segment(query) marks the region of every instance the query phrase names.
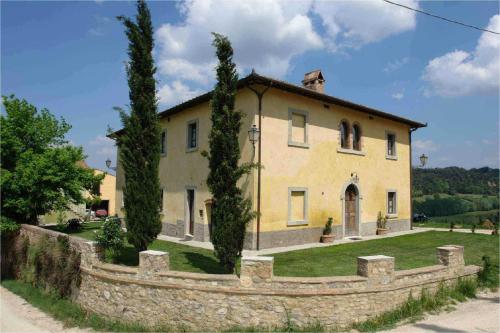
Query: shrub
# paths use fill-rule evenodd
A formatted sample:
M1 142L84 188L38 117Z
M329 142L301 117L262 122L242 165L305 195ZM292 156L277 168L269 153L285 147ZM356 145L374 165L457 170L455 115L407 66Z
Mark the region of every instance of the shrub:
M31 240L23 235L11 238L10 247L7 252L6 256L9 260L8 264L2 261L2 270L6 265L7 271L2 271L2 277L12 277L22 280L40 288L55 292L58 297L69 297L72 293L74 289L80 285L80 253L71 248L68 236L58 236L57 239L45 236Z
M119 253L122 249L124 245L124 234L121 227L120 219L115 217L113 218L108 218L104 223L101 228L96 234L96 238L97 243L110 253L113 260L115 260Z
M332 232L332 228L333 218L331 217L329 217L326 224L325 223L325 227L323 231L323 235L330 235Z
M81 229L81 222L78 218L74 218L67 221L66 226L67 231L77 231Z
M492 265L490 257L486 255L485 254L482 258L483 262L483 267L478 274L478 280L481 286L489 287L490 288L497 288L498 286L498 276L495 272Z
M4 235L7 236L7 234L12 233L18 230L19 230L20 227L15 221L4 216L0 216L0 232L3 238Z
M387 218L386 216L382 216L382 214L379 210L377 218L377 228L381 229L385 229L386 228Z

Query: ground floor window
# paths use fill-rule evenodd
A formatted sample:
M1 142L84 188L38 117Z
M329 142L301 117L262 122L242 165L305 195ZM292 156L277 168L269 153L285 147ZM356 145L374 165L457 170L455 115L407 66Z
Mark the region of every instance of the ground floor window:
M289 188L288 203L288 225L302 225L307 224L307 188Z
M387 214L392 215L396 214L397 212L397 193L394 191L388 191L387 194Z

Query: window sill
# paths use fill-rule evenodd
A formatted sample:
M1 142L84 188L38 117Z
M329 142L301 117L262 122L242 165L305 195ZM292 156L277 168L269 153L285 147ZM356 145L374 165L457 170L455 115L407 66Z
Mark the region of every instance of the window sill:
M386 217L389 219L394 219L398 217L398 214L396 213L394 214L386 214Z
M365 156L367 152L354 150L353 149L337 148L337 152L340 153L356 155L361 156Z
M309 143L305 143L297 142L288 141L288 146L293 147L303 148L308 149L310 147Z
M390 155L386 155L386 159L391 160L396 160L394 161L398 160L398 157L396 156Z
M287 226L301 226L308 225L308 222L306 221L288 221L287 224Z
M194 152L198 150L198 147L194 147L196 148L186 148L186 153L189 153Z

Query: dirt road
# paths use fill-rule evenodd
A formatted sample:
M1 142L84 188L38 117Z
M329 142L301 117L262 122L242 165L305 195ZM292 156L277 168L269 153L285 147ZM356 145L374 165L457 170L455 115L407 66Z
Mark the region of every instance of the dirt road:
M77 328L65 328L62 324L40 310L27 303L24 299L12 293L0 285L0 332L16 332L23 333L32 332L55 333L63 332L80 333L86 333L93 332L90 330L85 330Z
M455 305L455 310L448 312L444 312L434 315L428 315L425 319L415 323L402 326L386 332L397 333L412 333L435 332L457 333L482 332L488 332L495 333L500 332L500 313L499 292L495 293L484 293L478 294L477 298L473 300Z

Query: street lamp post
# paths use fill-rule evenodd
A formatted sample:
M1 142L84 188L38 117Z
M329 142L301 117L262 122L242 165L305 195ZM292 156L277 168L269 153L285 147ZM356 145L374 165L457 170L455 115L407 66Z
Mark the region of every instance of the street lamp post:
M112 161L108 158L105 162L107 168L111 170L116 171L117 168L116 167L112 167L111 165Z
M424 154L423 153L420 157L421 166L422 168L426 166L424 165L426 165L428 160L428 156L427 156Z

